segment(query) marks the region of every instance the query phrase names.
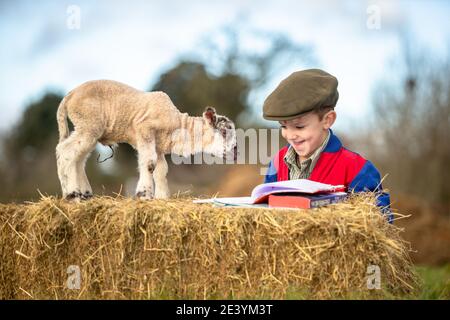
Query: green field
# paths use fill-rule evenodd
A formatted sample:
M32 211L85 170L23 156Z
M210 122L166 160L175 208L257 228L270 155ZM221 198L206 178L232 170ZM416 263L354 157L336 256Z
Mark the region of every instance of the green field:
M423 299L439 299L450 300L450 264L442 267L417 267L416 269L421 278L423 282L422 290L418 296L412 298Z
M415 269L422 282L420 290L416 295L409 295L402 297L395 297L391 295L383 293L382 290L374 299L413 299L436 300L436 299L443 300L450 300L450 264L439 267L417 266ZM287 294L286 299L290 300L309 299L308 294L297 290L292 290ZM345 297L337 297L337 299L367 299L367 296L357 294L347 296Z

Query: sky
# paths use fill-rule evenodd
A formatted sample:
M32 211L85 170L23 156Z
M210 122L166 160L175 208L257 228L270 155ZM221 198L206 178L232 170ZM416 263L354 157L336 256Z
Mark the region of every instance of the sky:
M5 131L18 121L26 105L51 90L64 94L85 81L96 79L111 79L123 82L142 90L148 90L162 72L175 65L180 58L195 51L207 37L224 26L243 20L248 28L284 33L297 43L311 46L316 60L315 64L294 62L275 74L266 87L252 95L252 106L258 119L262 119L262 102L283 78L300 69L316 67L321 68L338 77L340 97L337 108L338 114L336 128L344 131L356 123L363 123L370 114L375 85L390 77L392 61L400 55L400 35L408 34L415 47L425 48L429 55L445 55L450 43L450 1L407 0L403 1L385 0L374 1L354 0L331 0L305 1L283 0L218 0L202 1L198 0L108 1L60 1L2 0L0 5L0 132ZM273 123L263 122L269 126Z

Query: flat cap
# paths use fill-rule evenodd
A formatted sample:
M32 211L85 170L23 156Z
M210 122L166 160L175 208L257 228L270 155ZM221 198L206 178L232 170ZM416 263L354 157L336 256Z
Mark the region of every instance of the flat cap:
M339 95L337 90L338 82L336 78L330 74L320 69L310 69L296 72L295 72L281 82L277 87L266 99L263 106L263 117L268 120L290 120L320 107L335 106L338 100Z

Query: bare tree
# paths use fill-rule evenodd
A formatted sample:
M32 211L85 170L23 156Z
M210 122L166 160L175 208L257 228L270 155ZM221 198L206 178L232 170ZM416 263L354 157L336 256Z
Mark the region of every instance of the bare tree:
M392 80L392 74L400 75L399 79L381 82L374 92L374 120L369 132L365 137L362 145L366 146L366 151L377 164L383 172L389 175L386 181L387 185L396 192L402 192L417 195L429 201L450 204L450 171L448 167L450 163L450 89L450 82L448 76L450 72L450 66L448 57L441 60L435 59L416 53L406 46L401 61L397 61L395 65L396 70L391 70L389 74Z

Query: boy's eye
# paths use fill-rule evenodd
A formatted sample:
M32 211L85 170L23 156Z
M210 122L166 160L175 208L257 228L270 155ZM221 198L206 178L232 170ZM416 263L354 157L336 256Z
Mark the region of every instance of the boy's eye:
M305 127L303 126L296 126L297 129L301 129Z
M283 129L286 129L286 126L284 125L279 126Z

